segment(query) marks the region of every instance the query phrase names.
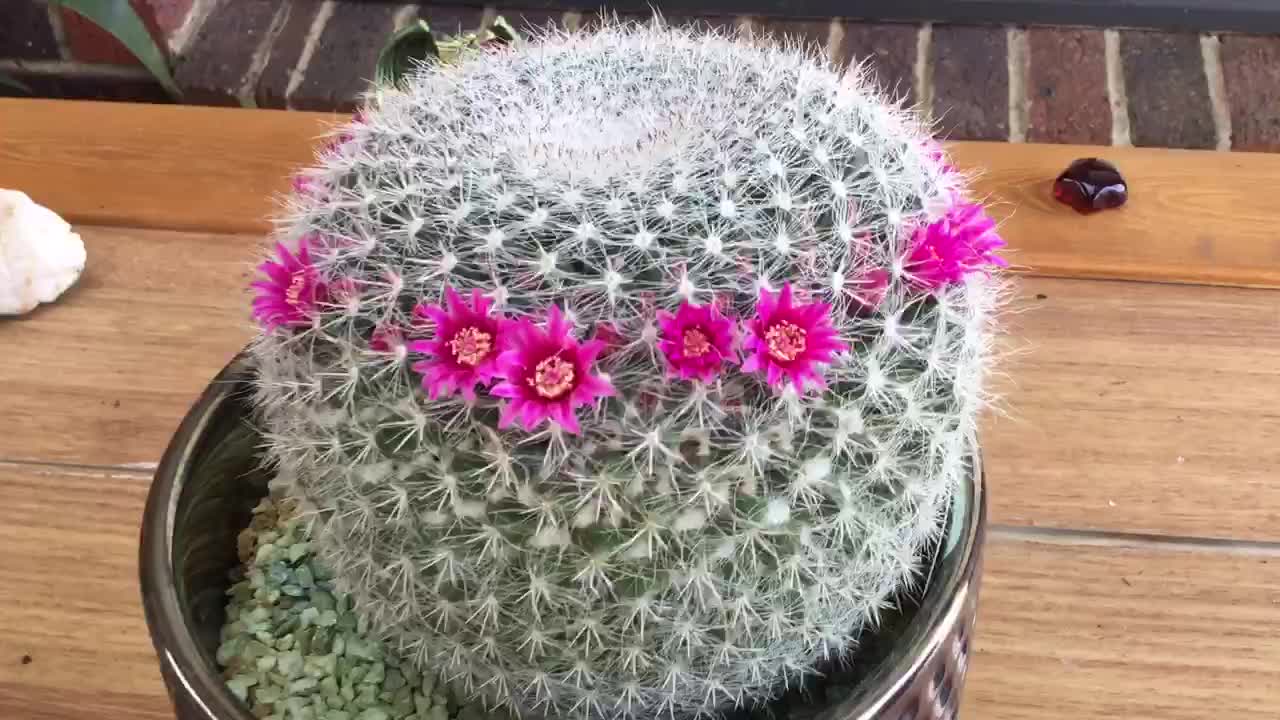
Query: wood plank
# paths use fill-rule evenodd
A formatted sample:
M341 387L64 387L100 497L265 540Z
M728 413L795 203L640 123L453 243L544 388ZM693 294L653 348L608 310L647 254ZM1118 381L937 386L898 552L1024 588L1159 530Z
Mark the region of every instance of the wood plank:
M1280 645L1273 641L1280 630L1280 556L1155 547L1077 545L1021 541L997 535L991 538L974 639L976 650L960 716L988 720L1036 720L1096 718L1167 720L1273 716L1280 701Z
M964 691L964 717L998 720L1071 720L1114 717L1189 720L1211 717L1269 717L1280 700L1280 646L1273 641L1280 628L1280 551L1251 554L1180 548L1032 542L996 532L990 539L970 679ZM1 717L84 718L87 707L101 720L166 716L164 694L142 615L136 585L136 538L147 482L145 476L0 464L0 545L7 550L0 563L0 713Z
M1043 279L1026 282L1008 317L1007 345L1012 353L992 386L1004 395L1008 417L993 415L984 427L984 452L992 486L993 515L999 523L1280 541L1280 294L1275 291L1075 280Z
M216 232L265 232L280 193L288 191L291 171L312 161L314 149L325 130L340 118L331 114L187 106L137 105L127 103L0 99L0 187L19 189L76 224L101 224Z
M1011 257L1035 275L1134 279L1280 287L1280 209L1269 190L1280 171L1280 155L1012 143L960 142L949 144L961 169L980 174L976 193L1001 203L993 212L1005 219L1002 231L1011 244ZM338 119L334 115L262 110L0 99L0 187L18 187L75 222L208 231L262 233L293 170L311 161L315 140ZM1074 158L1096 154L1117 162L1132 188L1130 205L1119 211L1083 217L1049 199L1051 180Z
M0 674L0 718L172 718L142 614L137 578L137 529L150 478L142 474L39 469L0 465L0 545L6 549L0 561Z
M994 204L992 215L1004 218L1001 232L1010 244L1009 258L1038 275L1182 282L1280 288L1280 208L1269 191L1280 168L1280 156L1270 154L1138 148L967 142L949 145L959 167L980 173L975 192ZM1115 163L1127 180L1131 195L1127 205L1116 211L1082 216L1051 199L1052 180L1071 162L1080 157L1100 157Z
M82 234L88 247L88 265L78 285L55 305L41 307L30 315L0 323L0 347L5 347L6 359L0 365L0 387L5 388L5 412L0 414L0 459L115 465L156 462L182 415L217 371L229 362L251 336L247 288L253 239L242 236L189 234L93 227Z
M1010 315L1009 342L1018 352L1005 365L994 387L1003 393L1009 417L991 417L983 436L995 521L1007 524L1259 540L1280 539L1280 292L1261 290L1055 279L1027 279ZM0 323L0 347L6 347L6 362L0 364L0 387L6 388L6 413L0 413L0 459L116 466L156 462L181 417L208 381L251 337L245 293L254 238L111 228L86 229L90 261L80 285L63 301L24 318ZM180 272L193 257L200 257L200 272Z

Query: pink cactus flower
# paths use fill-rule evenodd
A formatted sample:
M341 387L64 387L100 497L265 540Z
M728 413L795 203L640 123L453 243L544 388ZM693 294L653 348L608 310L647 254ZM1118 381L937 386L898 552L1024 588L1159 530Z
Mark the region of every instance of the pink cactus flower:
M548 418L570 434L580 434L580 426L575 415L578 407L591 404L598 398L612 396L616 392L608 380L593 372L592 365L606 345L597 338L581 344L572 335L572 328L558 307L551 306L545 326L538 326L526 318L509 323L505 348L498 360L499 373L503 380L490 391L492 395L510 399L503 408L499 421L499 428L509 427L517 420L526 431L532 431Z
M747 333L744 344L747 354L741 369L746 373L764 371L770 386L778 387L789 381L803 394L806 380L820 388L826 387L817 365L832 361L835 352L849 348L837 338L837 333L830 321L831 306L824 303L794 304L791 285L786 283L778 294L762 288L756 308L757 315L746 324Z
M927 139L924 144L927 157L933 162L939 166L942 173L947 174L955 172L955 168L951 163L945 149L942 144L932 139Z
M402 360L407 357L408 347L406 343L403 329L394 324L385 324L377 327L372 334L368 347L374 352L393 355Z
M859 314L872 313L880 307L887 293L891 275L887 269L881 268L874 268L865 272L858 277L847 281L846 285L852 297L852 311Z
M488 386L497 376L497 363L505 320L489 313L493 302L477 289L472 290L469 305L451 286L445 289L445 305L419 304L414 311L415 318L434 326L434 337L428 340L415 340L408 345L411 352L427 355L426 359L414 363L411 368L422 375L422 386L432 400L458 391L469 401L475 401L477 385Z
M917 285L930 290L961 282L967 273L982 271L984 266L992 265L1006 267L1008 262L993 253L1006 244L995 231L995 222L984 213L980 204L962 203L953 207L940 219L916 230L904 268L909 278Z
M302 327L310 325L318 303L324 298L324 287L312 262L309 246L311 236L304 236L299 242L296 254L279 242L276 247L277 261L268 260L259 265L258 269L267 278L250 283L256 292L252 303L254 316L265 329L272 330L282 327Z
M667 361L670 374L686 379L695 379L708 383L712 382L722 369L725 363L736 363L737 357L733 349L734 337L734 324L713 305L698 305L684 301L674 315L661 310L657 316L660 335L658 344Z

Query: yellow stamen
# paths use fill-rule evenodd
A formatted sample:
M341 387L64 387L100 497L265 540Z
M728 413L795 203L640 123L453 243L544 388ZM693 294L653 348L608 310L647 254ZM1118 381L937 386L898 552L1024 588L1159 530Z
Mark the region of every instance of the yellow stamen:
M806 350L806 331L790 322L783 321L773 325L766 332L765 339L771 356L780 361L787 362L793 361Z

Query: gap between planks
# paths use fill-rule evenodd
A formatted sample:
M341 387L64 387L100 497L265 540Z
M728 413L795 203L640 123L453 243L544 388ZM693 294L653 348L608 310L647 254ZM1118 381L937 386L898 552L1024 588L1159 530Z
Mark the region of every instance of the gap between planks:
M1269 190L1280 168L1280 156L1256 153L987 142L948 143L955 165L974 175L974 195L990 202L1009 246L1008 259L1044 277L1108 278L1249 287L1280 287L1280 244L1273 230L1280 217ZM75 224L259 234L272 230L271 218L294 170L313 161L316 144L342 117L332 114L197 107L140 106L121 103L0 99L0 186L18 187ZM1075 158L1096 155L1117 163L1131 186L1130 202L1122 209L1084 218L1052 200L1050 186L1054 177ZM82 132L87 124L96 128L91 139Z
M1122 548L1155 549L1267 557L1280 557L1280 542L1237 540L1230 539L1075 529L1019 526L992 523L988 525L988 537L1006 540L1046 544ZM0 459L0 471L9 470L42 474L57 474L75 477L100 477L138 480L152 477L158 463L131 463L120 465L94 465Z

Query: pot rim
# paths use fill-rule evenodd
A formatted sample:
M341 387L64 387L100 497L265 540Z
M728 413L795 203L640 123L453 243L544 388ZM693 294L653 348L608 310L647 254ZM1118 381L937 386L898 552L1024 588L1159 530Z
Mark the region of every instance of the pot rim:
M150 487L140 528L139 575L145 619L164 675L179 687L170 687L171 694L183 689L205 720L254 720L245 707L225 685L214 662L201 647L187 619L178 596L173 559L173 532L177 507L191 463L205 437L205 431L221 405L234 400L250 381L252 370L248 355L241 351L214 377L180 422L160 460ZM974 449L970 482L964 483L961 496L966 504L959 537L948 537L954 530L940 537L938 552L959 553L960 560L939 589L929 592L908 625L912 650L876 668L866 679L875 690L839 713L847 720L873 720L898 697L943 642L964 613L968 593L977 591L969 582L979 564L986 523L985 479L981 453ZM949 551L942 547L950 542L955 544Z

